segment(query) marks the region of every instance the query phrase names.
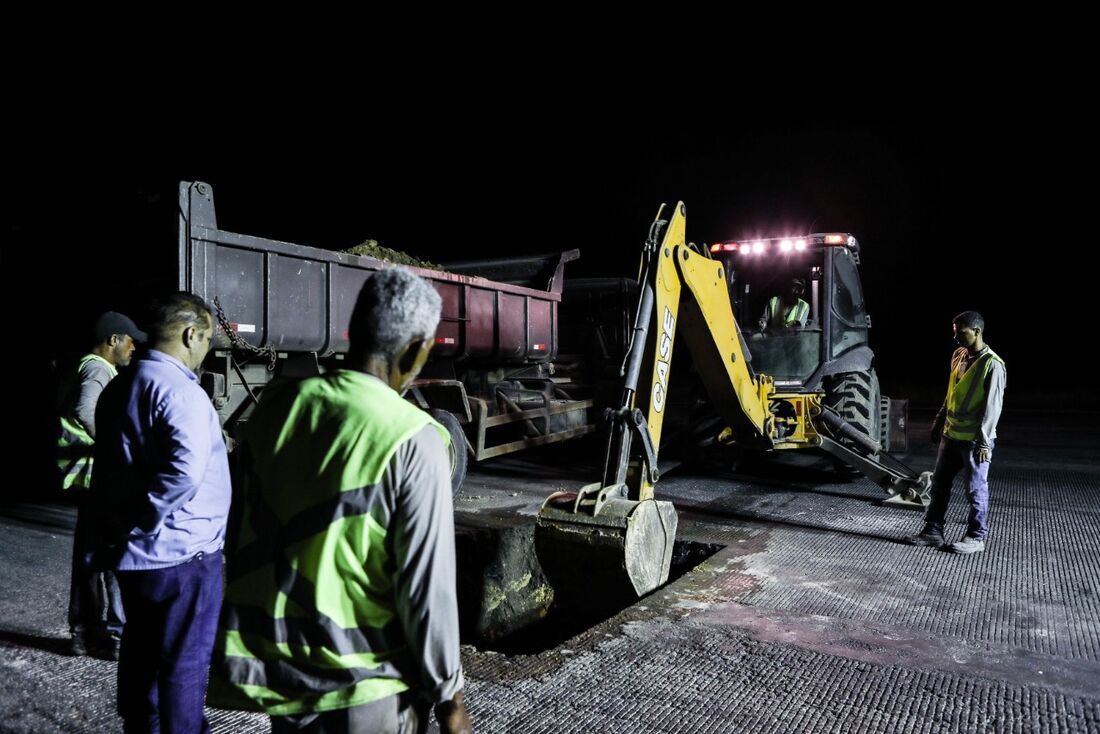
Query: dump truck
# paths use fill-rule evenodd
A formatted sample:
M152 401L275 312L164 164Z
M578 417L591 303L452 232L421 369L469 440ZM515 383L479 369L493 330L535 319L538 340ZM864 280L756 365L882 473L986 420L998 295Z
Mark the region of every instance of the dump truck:
M584 387L553 374L558 347L558 312L566 264L580 257L577 249L553 254L450 264L443 270L402 266L428 280L442 297L442 312L430 361L405 396L438 420L451 432L452 489L458 491L468 463L597 431L593 400L584 394ZM224 428L231 437L248 419L265 386L275 379L303 377L341 366L347 354L350 317L362 284L375 272L398 265L380 260L230 232L218 228L212 187L205 182L182 182L179 187L178 288L204 298L215 310L219 328L199 379L212 400Z
M620 402L604 414L609 428L602 478L575 491L556 492L545 500L536 521L536 552L557 593L598 590L613 596L642 596L667 581L678 519L671 501L657 499L654 489L660 477L658 455L669 402L675 340L681 333L711 406L725 424L720 434L724 442L759 451L824 450L873 479L895 499L920 507L927 498L931 473L917 473L890 455L879 442L881 423L857 419L823 387L824 375L861 373L862 356L834 361L832 373L818 350L823 342L818 330L787 330L792 340L746 339L736 307L738 288L731 288L731 266L686 241L686 209L681 201L666 220L663 204L643 246L632 337L623 360ZM808 237L796 248L810 259L847 258L853 249L848 238ZM757 369L749 357L760 343L758 354L773 353L759 364L796 364L778 379ZM863 346L867 339L845 341L843 328L825 332L840 334L837 351L826 354L844 357L843 345ZM871 392L863 408L878 407L878 396ZM782 359L773 352L795 350L797 359ZM835 289L835 280L822 272L826 288Z

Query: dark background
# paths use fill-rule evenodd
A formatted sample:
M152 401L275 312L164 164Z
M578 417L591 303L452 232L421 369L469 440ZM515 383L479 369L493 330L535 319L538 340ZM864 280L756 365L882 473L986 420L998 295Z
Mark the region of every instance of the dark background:
M266 116L219 126L203 113L169 128L141 118L67 126L62 135L36 134L13 146L3 267L7 325L19 355L6 363L9 385L27 386L12 398L11 410L35 412L45 394L51 361L81 351L83 335L99 312L109 307L140 314L134 287L170 269L176 246L176 188L181 179L211 183L221 229L336 250L371 238L432 262L580 248L583 258L569 271L577 275L635 275L640 246L660 202L687 202L689 241L846 230L860 238L866 300L873 319L872 344L885 391L922 407L941 401L951 349L951 316L965 309L979 310L987 319L987 341L1008 363L1008 409L1097 410L1089 365L1097 272L1093 230L1095 141L1085 122L1052 120L1048 110L1024 107L1009 113L895 115L863 118L814 113L788 117L739 113L639 124L643 116L587 121L584 112L405 120L379 113L339 119Z

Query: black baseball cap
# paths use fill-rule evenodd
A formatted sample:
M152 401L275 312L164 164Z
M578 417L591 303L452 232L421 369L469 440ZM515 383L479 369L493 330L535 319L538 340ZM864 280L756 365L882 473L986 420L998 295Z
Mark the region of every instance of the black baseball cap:
M130 318L118 312L109 311L102 314L98 319L94 328L94 336L99 341L103 341L116 334L131 336L137 342L145 343L149 337L145 332L140 330Z

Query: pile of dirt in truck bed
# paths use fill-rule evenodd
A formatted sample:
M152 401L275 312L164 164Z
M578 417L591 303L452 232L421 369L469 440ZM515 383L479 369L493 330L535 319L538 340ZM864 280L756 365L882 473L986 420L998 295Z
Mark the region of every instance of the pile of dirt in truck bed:
M405 253L382 246L375 240L369 239L360 244L340 251L345 254L349 254L369 257L397 264L435 270L443 270L440 266L431 262L419 259Z

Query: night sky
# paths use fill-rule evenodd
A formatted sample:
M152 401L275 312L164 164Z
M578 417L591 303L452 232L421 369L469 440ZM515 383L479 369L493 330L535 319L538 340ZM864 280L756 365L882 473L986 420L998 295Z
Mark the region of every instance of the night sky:
M950 317L973 308L986 315L988 341L1008 363L1010 408L1096 409L1099 400L1080 383L1093 380L1052 369L1091 342L1097 262L1091 239L1094 185L1089 180L1094 144L1081 130L1054 126L1035 110L1009 115L976 114L949 122L930 115L860 123L820 116L779 123L761 114L642 124L627 119L587 121L582 113L539 119L490 115L434 125L382 123L368 114L332 127L324 120L249 119L213 132L205 116L167 131L141 121L76 129L67 138L17 149L3 262L9 318L31 310L34 327L19 358L6 364L11 379L47 370L50 360L78 349L79 335L102 309L140 310L131 284L153 278L174 255L176 186L181 179L212 183L220 228L324 248L341 249L369 238L434 262L580 248L583 257L570 272L579 275L634 275L641 243L660 202L686 201L690 241L825 231L851 231L862 243L862 270L878 370L886 392L926 406L941 397L952 347Z

